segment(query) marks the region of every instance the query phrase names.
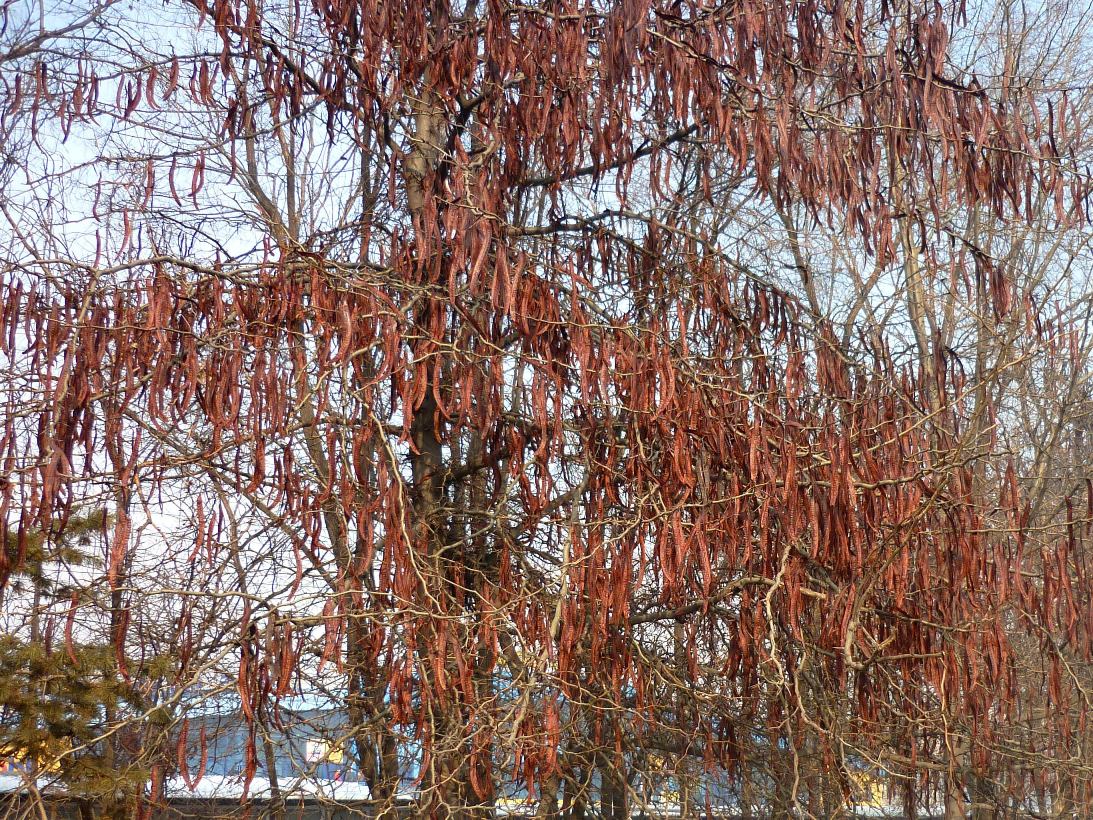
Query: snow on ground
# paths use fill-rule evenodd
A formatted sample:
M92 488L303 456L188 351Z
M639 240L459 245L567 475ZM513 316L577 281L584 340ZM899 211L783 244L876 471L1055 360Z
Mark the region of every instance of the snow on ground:
M370 796L367 784L359 782L293 778L284 778L279 783L280 790L285 797L337 800L344 801L367 800ZM228 776L207 774L198 781L191 790L181 778L173 778L166 783L166 794L168 798L222 799L242 799L244 792L242 775ZM27 790L27 778L22 773L2 773L0 777L0 794ZM267 778L254 777L247 792L248 796L255 799L268 799L271 795L271 784ZM38 789L50 792L56 791L52 784L39 777L37 783Z
M370 796L368 786L361 782L292 778L283 778L278 784L281 794L291 798L312 798L347 801L366 800ZM166 795L170 798L224 798L241 799L244 794L244 784L242 775L216 775L206 774L191 788L180 778L173 778L166 783ZM248 797L256 799L269 799L272 789L268 778L254 776L246 792Z
M27 775L20 771L11 769L0 774L0 793L8 793L27 790L28 784ZM38 776L36 780L37 790L51 793L56 791L57 776L46 773Z

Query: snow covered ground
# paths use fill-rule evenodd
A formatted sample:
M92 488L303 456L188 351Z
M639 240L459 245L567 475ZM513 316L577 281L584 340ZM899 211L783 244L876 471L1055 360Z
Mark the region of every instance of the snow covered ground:
M359 782L293 778L284 778L279 783L280 792L287 797L323 799L344 801L367 800L370 795L366 784ZM244 792L242 775L228 776L206 774L191 788L180 778L172 778L166 785L166 793L169 798L211 799L242 799ZM16 773L0 773L0 794L27 790L28 784L24 775ZM247 792L248 796L255 799L268 799L271 795L271 784L267 778L254 777ZM40 776L36 783L38 790L56 792L54 785Z
M370 796L368 786L361 782L292 778L282 778L278 783L281 793L287 797L303 797L344 801L367 800ZM173 778L166 784L166 795L170 798L224 798L241 799L244 794L244 783L241 775L216 775L206 774L191 788L180 778ZM267 799L271 796L272 788L268 778L254 776L246 792L248 797L256 799Z

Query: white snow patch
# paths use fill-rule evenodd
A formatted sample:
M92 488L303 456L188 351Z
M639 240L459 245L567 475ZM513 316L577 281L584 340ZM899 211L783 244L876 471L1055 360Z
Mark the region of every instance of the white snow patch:
M364 782L295 778L286 778L278 782L280 793L289 798L307 797L334 800L367 800L371 796L367 786ZM240 775L216 775L206 774L190 788L181 778L173 778L166 783L166 795L170 798L196 798L241 799L244 794L244 778ZM246 792L249 799L268 799L273 792L269 778L253 777Z

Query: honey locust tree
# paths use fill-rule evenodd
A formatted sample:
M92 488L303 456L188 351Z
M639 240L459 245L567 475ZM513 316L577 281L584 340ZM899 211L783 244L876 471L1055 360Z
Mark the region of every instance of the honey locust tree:
M756 272L786 286L812 314L829 318L844 349L861 333L881 341L899 358L917 358L923 368L956 367L965 380L964 456L973 464L982 500L1001 489L1009 460L998 457L999 447L1015 455L1014 469L1029 502L1026 550L1037 556L1042 546L1066 532L1066 496L1081 490L1082 461L1072 455L1071 425L1082 427L1086 410L1081 395L1088 377L1085 327L1089 292L1089 231L1057 230L1051 197L1040 191L1028 219L1017 222L988 218L983 208L938 202L914 180L905 180L899 196L901 229L892 258L870 257L845 223L812 221L806 207L789 200L771 206L728 193L726 204L702 205L707 224L717 224L718 212L731 215L733 252ZM1007 792L1022 792L1011 782L1036 783L1041 812L1067 814L1066 797L1043 799L1045 792L1066 795L1090 743L1080 730L1068 735L1069 753L1042 753L1041 743L1056 745L1058 738L1036 726L1053 719L1073 700L1088 700L1089 666L1068 652L1069 640L1042 630L1037 638L1015 636L1020 695L1018 712L996 712L986 716L993 724L991 741L980 747L989 765L976 774L974 796L949 791L950 812L960 814L962 802L1005 808ZM1030 97L1045 109L1065 95L1073 129L1083 132L1089 113L1089 28L1080 9L1060 5L1044 8L1007 3L978 7L970 22L955 32L951 58L979 80L986 94L1031 117ZM1001 268L1018 292L1037 303L1041 319L1078 329L1062 359L1050 348L1060 337L1031 335L1018 311L999 322L986 307L983 289L954 287L954 277L970 267L984 275ZM952 738L954 748L967 748L968 718L923 710L915 733ZM848 714L837 702L847 693L816 685L814 708ZM1089 137L1076 134L1069 148L1077 163L1089 163ZM1022 634L1021 604L1012 601L1002 621ZM1080 548L1068 558L1068 572L1079 573L1085 559ZM1063 691L1048 696L1048 678L1060 680ZM1069 478L1055 485L1056 470ZM935 238L921 242L923 227Z
M711 803L830 816L852 798L856 765L884 765L908 808L944 801L951 813L1013 807L1026 781L1000 777L989 754L999 723L1020 707L1015 634L1060 634L1089 662L1088 584L1071 537L1028 542L1028 502L958 358L920 338L922 355L902 356L883 322L858 338L725 250L725 234L743 230L721 196L731 190L774 219L791 209L849 234L881 268L943 240L940 213L964 213L1001 227L1038 218L1062 233L1082 226L1088 191L1074 154L1082 123L1066 100L1014 85L999 96L953 58L952 36L968 23L963 6L898 2L430 2L198 0L103 10L103 30L58 67L54 51L19 50L4 94L5 124L14 134L1 319L5 374L3 516L17 546L0 567L10 583L22 569L27 531L61 534L83 495L108 492L112 504L105 583L137 609L156 596L129 585L128 567L163 550L208 572L178 575L176 680L181 691L218 675L235 690L250 730L245 779L262 764L261 734L288 693L324 687L346 705L355 753L375 800L387 805L412 773L421 810L435 816L487 816L500 797L525 794L543 815L623 817L667 789L691 812ZM988 326L1021 327L1034 355L1067 357L1071 326L1042 320L1036 294L1018 277L973 252L951 255L952 286ZM190 664L206 632L191 628L201 599L232 598L233 646L218 668ZM1043 768L1063 754L1088 704L1076 699L1043 727ZM133 533L168 520L192 529L184 547ZM1089 802L1089 771L1074 769L1073 804ZM122 620L111 636L121 651L131 639Z

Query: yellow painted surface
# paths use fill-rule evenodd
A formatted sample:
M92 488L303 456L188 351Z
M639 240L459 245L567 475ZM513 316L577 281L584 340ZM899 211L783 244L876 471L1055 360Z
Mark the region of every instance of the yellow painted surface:
M872 771L859 771L850 773L850 778L854 802L861 807L878 808L883 808L887 805L886 786L884 779Z

